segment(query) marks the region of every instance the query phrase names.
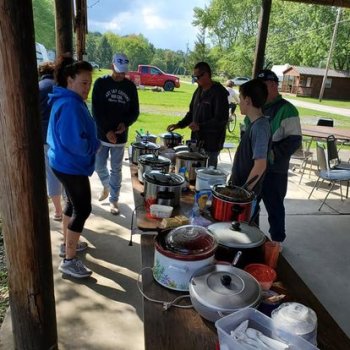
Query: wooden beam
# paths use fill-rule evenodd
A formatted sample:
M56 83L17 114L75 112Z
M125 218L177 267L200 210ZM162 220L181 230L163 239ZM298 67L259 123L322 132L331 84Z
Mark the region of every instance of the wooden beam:
M7 261L9 293L14 340L16 349L57 349L57 335L49 221L45 177L43 145L39 112L38 84L36 66L32 0L1 0L0 11L0 160L1 167L0 186L0 209L3 220L3 230Z
M57 57L68 53L73 54L73 5L72 0L55 0L56 22L56 53Z
M264 61L266 44L268 32L269 20L271 9L271 4L272 0L262 0L262 3L260 15L258 31L256 48L252 74L254 78L260 70L264 68Z
M341 7L350 8L350 1L348 0L285 0L283 1L300 2L298 3L313 4L319 5L332 6Z
M87 30L87 11L86 0L75 0L75 28L76 36L77 56L78 60L82 60L86 54L85 49L86 38Z

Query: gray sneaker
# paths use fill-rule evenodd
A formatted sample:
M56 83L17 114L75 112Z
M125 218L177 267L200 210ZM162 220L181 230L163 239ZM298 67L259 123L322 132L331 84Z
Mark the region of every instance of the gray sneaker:
M76 252L81 252L87 249L88 248L88 244L86 242L82 242L80 241L77 243ZM64 258L66 253L66 246L63 242L61 245L60 243L59 253L59 257L60 257Z
M92 275L92 271L85 266L82 262L82 261L76 258L75 258L71 260L67 260L63 259L60 264L58 270L64 274L69 275L76 278L86 278Z

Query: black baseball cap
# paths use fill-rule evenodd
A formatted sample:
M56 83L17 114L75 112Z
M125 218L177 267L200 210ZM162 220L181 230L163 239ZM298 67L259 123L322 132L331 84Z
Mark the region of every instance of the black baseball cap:
M274 81L278 83L279 81L278 77L277 76L273 71L269 70L261 70L257 75L257 77L255 78L265 81Z

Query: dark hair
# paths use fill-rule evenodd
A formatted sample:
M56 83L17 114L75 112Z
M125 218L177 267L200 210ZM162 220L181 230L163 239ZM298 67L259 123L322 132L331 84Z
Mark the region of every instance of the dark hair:
M268 96L268 92L267 87L265 83L259 79L253 79L241 85L239 90L243 97L250 97L253 105L254 107L259 108L263 107L265 103Z
M58 59L56 64L55 75L55 80L58 86L67 87L67 77L75 78L76 75L83 71L87 71L92 72L93 68L89 62L83 61L76 61L71 57L62 57Z
M53 74L55 69L55 65L54 62L48 61L41 63L38 68L38 73L39 77L42 77L44 75L51 74L51 75Z
M200 62L195 65L194 69L198 69L199 70L202 72L207 72L210 78L212 73L211 70L211 69L208 63L204 62Z

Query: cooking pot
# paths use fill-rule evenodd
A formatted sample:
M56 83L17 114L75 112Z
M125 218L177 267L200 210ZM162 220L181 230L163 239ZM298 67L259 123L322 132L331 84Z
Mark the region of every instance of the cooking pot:
M257 307L261 299L261 288L258 282L251 275L244 271L228 264L213 264L202 268L196 271L190 280L189 289L191 301L196 311L204 318L210 321L214 322L222 317L244 308L251 307Z
M237 186L215 185L212 188L212 202L211 213L213 218L218 221L249 221L251 215L252 203L254 199L254 193Z
M132 163L134 164L138 164L138 159L141 155L146 154L158 154L158 153L160 146L148 141L142 141L138 142L134 142L131 144L132 148Z
M229 175L225 171L218 168L217 169L211 168L198 168L194 171L196 171L196 180L195 187L196 191L206 190L208 189L210 190L213 185L218 184L226 184L227 176Z
M193 184L195 183L196 177L196 169L206 167L207 163L208 155L197 152L183 151L185 152L180 152L176 153L175 170L176 173L180 173L180 169L185 169L186 176L186 180Z
M145 141L149 142L156 143L157 139L157 135L150 134L148 131L146 134L145 134L137 132L136 138L136 142Z
M138 178L141 183L143 183L143 175L146 171L155 170L159 170L165 173L169 173L169 172L171 161L167 158L153 154L144 154L146 155L141 155L138 159Z
M169 205L173 207L179 206L180 202L180 198L182 190L182 186L185 180L181 175L175 174L170 174L164 173L158 170L151 170L143 174L144 186L144 195L146 206L147 211L151 204L164 204ZM161 199L167 199L170 200L166 203Z
M182 141L183 137L183 136L175 132L167 132L160 135L160 137L161 143L167 148L171 148L180 145Z
M188 291L190 279L194 272L201 268L214 262L214 255L217 244L216 240L208 230L203 227L194 225L185 225L174 229L166 233L163 232L158 234L155 240L155 251L153 273L154 279L160 284L170 289L181 291Z
M208 226L208 230L215 236L219 244L216 254L216 260L223 261L232 262L238 251L241 251L241 255L237 263L237 267L243 268L250 263L263 263L264 261L263 247L265 240L265 235L258 227L249 225L248 223L242 222L219 222Z

